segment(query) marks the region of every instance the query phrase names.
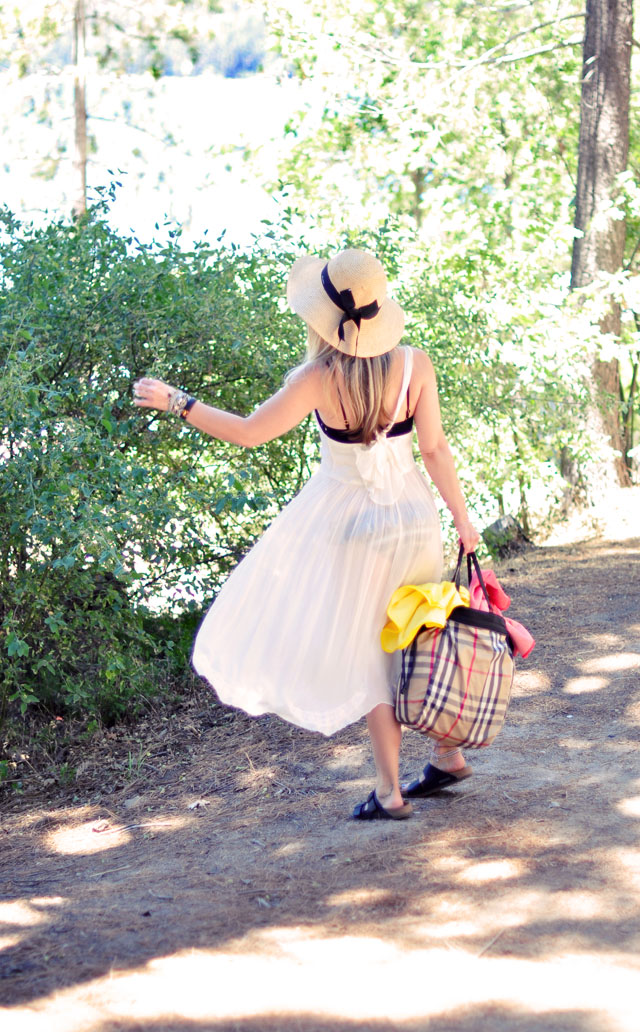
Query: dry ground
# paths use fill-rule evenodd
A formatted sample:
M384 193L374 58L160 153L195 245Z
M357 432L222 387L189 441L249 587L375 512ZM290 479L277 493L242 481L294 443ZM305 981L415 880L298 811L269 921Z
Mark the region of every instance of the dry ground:
M326 740L267 717L255 721L213 705L207 689L199 689L173 717L159 714L140 729L101 732L68 757L77 777L69 786L27 777L24 794L4 797L0 857L0 1024L5 1032L365 1032L637 1032L640 1027L640 562L640 539L532 549L495 568L513 599L512 614L530 627L539 644L519 669L508 724L495 745L473 757L474 779L417 805L412 821L359 824L348 819L351 809L368 792L373 769L362 723ZM425 745L418 735L405 735L404 773L414 776L424 763Z

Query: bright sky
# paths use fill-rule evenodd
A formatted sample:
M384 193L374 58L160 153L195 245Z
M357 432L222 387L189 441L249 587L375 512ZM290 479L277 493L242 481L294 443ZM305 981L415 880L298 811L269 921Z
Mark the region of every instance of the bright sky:
M278 204L262 184L277 179L277 161L287 119L308 100L310 89L289 78L280 86L273 75L266 73L233 79L211 74L194 77L169 77L152 86L148 75L110 76L103 74L88 86L89 130L97 142L88 171L89 192L117 177L123 184L112 210L112 225L124 233L132 231L144 241L159 235L154 226L166 215L183 226L185 242L201 238L206 229L214 237L226 230L227 239L243 245L260 227L260 219L279 217ZM3 74L6 83L0 85L5 102L0 124L0 198L18 215L38 222L47 210L55 215L70 211L72 194L72 83L70 77L48 78L34 74L17 81ZM246 148L259 149L258 174L243 158ZM51 124L38 120L47 94ZM175 143L167 143L169 133Z

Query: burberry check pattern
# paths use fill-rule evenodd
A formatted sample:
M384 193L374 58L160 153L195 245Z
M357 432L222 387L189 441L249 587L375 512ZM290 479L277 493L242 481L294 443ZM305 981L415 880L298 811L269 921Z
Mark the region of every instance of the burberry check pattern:
M454 610L443 629L424 629L402 653L402 667L396 687L396 715L399 722L453 747L479 748L490 744L502 728L510 699L514 673L513 654L503 618L495 614L459 608Z

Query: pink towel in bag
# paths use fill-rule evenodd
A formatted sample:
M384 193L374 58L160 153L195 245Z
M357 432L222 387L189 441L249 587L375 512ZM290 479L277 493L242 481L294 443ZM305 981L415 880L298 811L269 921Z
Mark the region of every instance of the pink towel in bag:
M526 658L531 652L535 645L535 641L527 629L517 621L505 617L508 631L514 645L515 654ZM512 599L505 593L492 570L483 570L482 573L489 599L495 609L504 612L509 606ZM474 573L470 584L470 606L476 610L490 611L476 573Z

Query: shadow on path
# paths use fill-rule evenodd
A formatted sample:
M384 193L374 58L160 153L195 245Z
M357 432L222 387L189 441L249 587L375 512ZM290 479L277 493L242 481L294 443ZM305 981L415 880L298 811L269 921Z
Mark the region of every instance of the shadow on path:
M157 784L135 800L122 797L105 805L40 810L2 836L0 1003L35 1006L50 1032L231 1029L241 1032L416 1029L432 1031L608 1032L606 973L615 982L638 974L640 873L638 838L640 814L640 573L638 541L533 551L499 567L500 579L513 598L513 615L529 627L539 643L528 662L520 663L509 723L495 746L473 758L475 776L463 786L419 803L414 820L355 824L347 815L368 790L373 770L362 724L327 740L268 717L252 720L240 714L203 735L183 782ZM405 772L415 774L425 761L425 743L414 735L405 735ZM194 971L207 983L198 1002ZM171 1006L162 986L179 995ZM604 982L591 977L600 963ZM68 1024L57 1023L67 1006ZM560 986L553 971L565 971Z

